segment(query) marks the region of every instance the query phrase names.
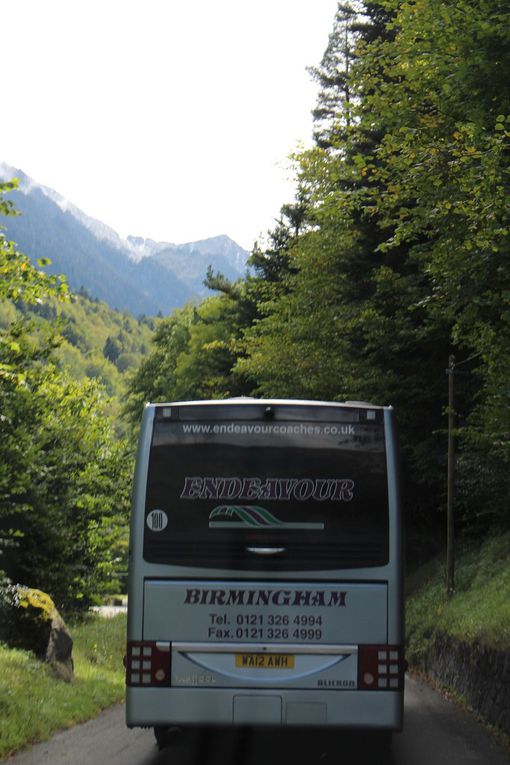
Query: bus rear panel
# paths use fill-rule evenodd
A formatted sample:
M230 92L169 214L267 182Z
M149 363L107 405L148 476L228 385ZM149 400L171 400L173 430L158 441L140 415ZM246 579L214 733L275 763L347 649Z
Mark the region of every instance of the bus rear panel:
M130 548L126 717L128 725L161 727L194 725L327 726L391 731L401 729L404 681L401 524L395 427L392 409L356 403L350 404L242 399L238 400L147 405L143 418L135 477Z

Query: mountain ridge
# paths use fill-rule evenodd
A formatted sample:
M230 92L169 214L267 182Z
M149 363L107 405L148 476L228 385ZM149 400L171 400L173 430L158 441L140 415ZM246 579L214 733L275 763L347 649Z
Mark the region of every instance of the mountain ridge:
M225 234L179 245L131 235L124 239L110 226L88 215L56 191L35 181L22 171L0 162L0 180L19 179L18 189L9 193L9 197L22 215L3 218L1 222L5 235L34 261L42 257L51 259L50 273L65 273L72 290L84 289L93 297L105 301L113 308L129 311L135 315L167 314L189 300L200 299L212 293L203 284L208 266L234 280L245 275L248 253Z

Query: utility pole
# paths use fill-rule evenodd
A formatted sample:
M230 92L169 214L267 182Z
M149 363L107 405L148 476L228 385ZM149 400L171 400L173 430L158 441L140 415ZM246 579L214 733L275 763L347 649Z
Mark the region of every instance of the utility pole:
M446 579L447 591L447 595L451 596L454 592L455 583L454 582L455 565L454 546L454 503L455 481L455 431L454 388L455 356L450 354L448 368L446 372L448 376L448 458L447 481L447 575Z

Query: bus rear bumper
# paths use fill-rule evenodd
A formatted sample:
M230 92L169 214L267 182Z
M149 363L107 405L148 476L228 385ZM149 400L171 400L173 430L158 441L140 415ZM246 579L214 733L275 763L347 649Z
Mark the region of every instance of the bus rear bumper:
M207 726L307 726L399 731L402 727L403 709L403 693L388 691L309 691L305 693L300 691L224 689L202 689L194 688L164 689L128 688L126 696L126 722L129 727L202 725Z

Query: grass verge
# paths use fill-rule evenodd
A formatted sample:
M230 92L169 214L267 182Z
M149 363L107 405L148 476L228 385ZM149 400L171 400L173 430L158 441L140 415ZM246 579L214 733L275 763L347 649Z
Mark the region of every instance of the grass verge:
M47 665L39 661L29 652L8 648L0 643L0 759L29 744L48 739L56 730L66 728L94 717L97 713L114 703L122 700L124 695L124 673L122 659L125 652L126 617L121 615L110 619L94 617L81 624L69 625L73 639L73 655L75 667L75 682L68 684L56 679Z
M465 547L458 555L456 563L456 584L454 596L447 597L445 587L444 564L438 560L432 561L409 577L406 611L407 656L411 664L417 664L428 648L436 632L448 633L466 643L476 643L498 650L510 650L510 532L486 538L481 546Z

